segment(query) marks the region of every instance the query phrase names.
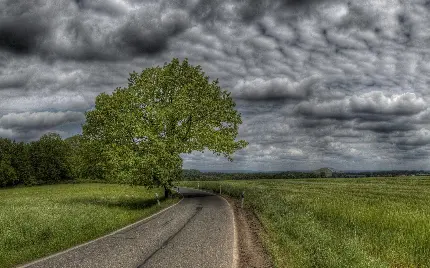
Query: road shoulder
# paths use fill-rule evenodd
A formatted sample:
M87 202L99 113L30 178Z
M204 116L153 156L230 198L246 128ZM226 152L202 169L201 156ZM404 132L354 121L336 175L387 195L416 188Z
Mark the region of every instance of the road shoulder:
M237 248L239 260L237 267L240 268L253 268L251 267L268 268L273 267L270 257L262 242L262 235L264 230L260 222L254 213L249 209L242 209L239 201L227 196L223 196L229 203L233 209L238 241L237 242Z

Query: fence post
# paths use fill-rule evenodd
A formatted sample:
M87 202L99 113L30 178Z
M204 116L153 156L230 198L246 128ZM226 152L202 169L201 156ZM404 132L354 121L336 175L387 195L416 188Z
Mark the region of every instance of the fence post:
M159 197L158 193L154 194L156 195L156 197L158 205L160 205Z
M198 190L199 188L199 181L198 183Z
M222 194L221 185L220 183L220 196Z
M241 208L243 208L244 201L244 197L245 191L243 191L241 195Z

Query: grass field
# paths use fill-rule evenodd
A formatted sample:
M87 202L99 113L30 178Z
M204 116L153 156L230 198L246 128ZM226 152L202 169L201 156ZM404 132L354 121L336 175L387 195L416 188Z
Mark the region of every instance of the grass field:
M200 187L219 191L220 182L222 186L222 193L237 197L245 190L245 206L254 210L267 232L264 236L264 242L277 267L430 267L430 178L418 177L398 178L323 179L289 180L264 180L242 181L200 182ZM188 186L197 188L197 182L183 182Z
M63 185L56 185L6 189L0 189L0 267L9 267L36 259L101 236L148 216L178 201L178 199L167 199L161 202L161 206L156 205L155 192L162 197L164 193L162 189L156 189L148 190L143 187L136 187L121 185L97 184L65 184Z

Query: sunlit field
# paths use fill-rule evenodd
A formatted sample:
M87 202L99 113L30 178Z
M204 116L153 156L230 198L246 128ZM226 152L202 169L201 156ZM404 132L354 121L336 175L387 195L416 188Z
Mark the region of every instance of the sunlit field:
M272 257L276 267L430 267L430 177L405 177L399 178L322 179L288 180L271 180L199 182L201 187L218 191L222 183L222 193L237 197L245 190L245 206L254 209L267 232L264 236L264 242ZM197 187L197 182L184 182L191 187Z
M162 189L156 189L148 190L143 187L136 187L120 185L98 184L66 184L62 185L55 185L8 189L0 189L0 267L9 267L45 256L101 236L146 217L178 201L178 199L165 199L159 207L155 198L155 193L162 197L164 193Z

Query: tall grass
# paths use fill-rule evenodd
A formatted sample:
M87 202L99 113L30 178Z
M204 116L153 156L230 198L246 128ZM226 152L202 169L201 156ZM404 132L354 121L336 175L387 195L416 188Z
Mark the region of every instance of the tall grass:
M430 267L430 178L407 177L402 178L336 179L276 180L229 181L215 182L200 182L200 187L217 191L222 183L222 193L237 197L245 190L245 205L255 211L267 232L265 243L277 267ZM185 182L187 186L196 187L198 182Z
M0 190L0 267L9 267L48 255L98 237L148 216L177 201L177 199L167 199L162 202L160 207L156 205L155 192L163 197L163 189L148 190L143 187L136 187L120 185L98 184L69 184L7 189Z

